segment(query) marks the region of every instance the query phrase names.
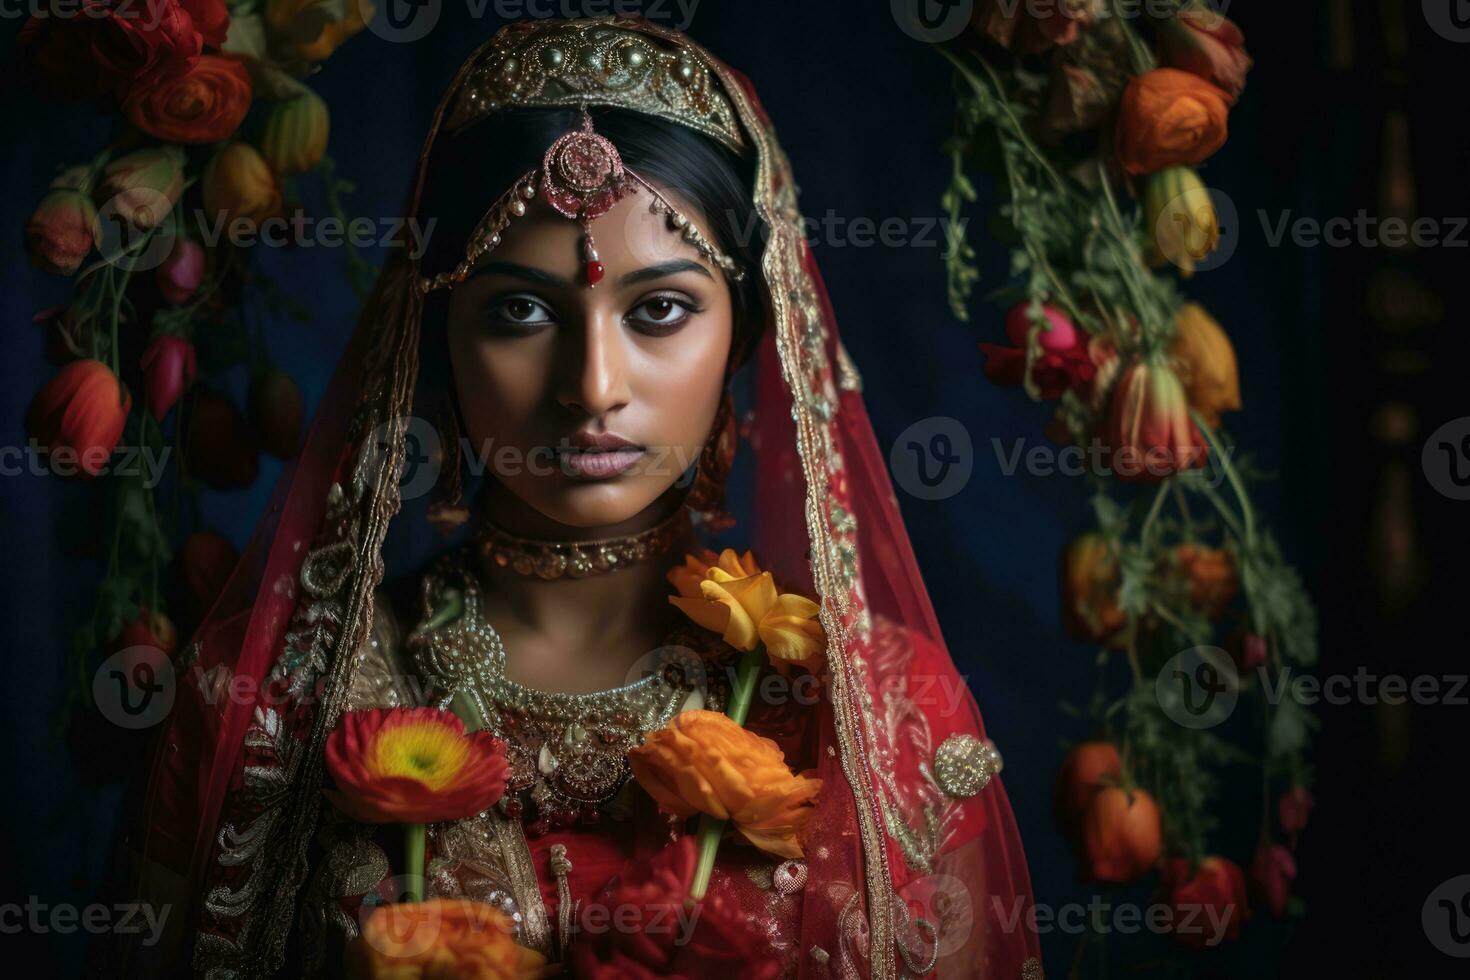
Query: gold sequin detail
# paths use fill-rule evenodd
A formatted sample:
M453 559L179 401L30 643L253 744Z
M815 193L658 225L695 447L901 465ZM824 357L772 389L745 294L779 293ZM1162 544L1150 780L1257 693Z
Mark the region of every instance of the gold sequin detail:
M945 739L936 752L934 760L934 775L941 789L952 798L967 798L980 792L1001 769L1003 764L1000 756L992 743L968 734L954 734Z

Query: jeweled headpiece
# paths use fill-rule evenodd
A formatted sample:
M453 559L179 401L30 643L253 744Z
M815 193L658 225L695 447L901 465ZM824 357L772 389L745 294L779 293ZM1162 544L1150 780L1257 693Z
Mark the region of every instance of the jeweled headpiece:
M743 278L743 270L703 236L693 222L647 180L626 167L613 143L595 131L588 107L594 105L624 108L676 122L705 134L738 152L745 145L732 105L720 90L709 67L688 49L666 50L648 35L603 24L573 24L549 30L532 25L508 32L472 73L459 100L448 115L447 129L454 131L506 106L545 107L579 106L582 110L581 126L559 137L548 149L539 168L523 175L486 213L471 234L464 258L455 269L420 281L424 293L460 283L479 260L501 243L503 232L538 196L561 214L583 224L582 259L586 286L595 286L605 274L589 224L639 188L650 194L649 212L665 216L669 226L735 282Z

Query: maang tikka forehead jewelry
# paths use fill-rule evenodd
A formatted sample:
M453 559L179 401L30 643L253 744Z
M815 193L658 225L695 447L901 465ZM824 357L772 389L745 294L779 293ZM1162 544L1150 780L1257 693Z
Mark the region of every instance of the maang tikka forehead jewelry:
M585 286L595 287L606 274L591 229L591 222L613 208L619 201L642 188L650 195L649 213L664 215L668 225L736 283L743 279L744 272L733 259L714 247L691 221L648 181L625 166L613 142L595 131L591 115L583 105L581 126L562 135L546 150L541 167L522 176L486 213L470 236L464 259L455 269L420 281L424 293L462 283L476 263L501 243L503 233L512 220L525 215L528 203L539 197L560 214L580 223L583 230L579 248Z

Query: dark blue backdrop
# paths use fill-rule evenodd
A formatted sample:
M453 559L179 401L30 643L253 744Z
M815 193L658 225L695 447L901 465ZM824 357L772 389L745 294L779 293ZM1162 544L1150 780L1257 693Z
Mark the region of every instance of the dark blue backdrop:
M1092 684L1091 650L1061 639L1055 585L1055 558L1066 540L1088 522L1085 490L1077 479L1003 475L990 439L1041 441L1047 411L984 381L976 341L1000 337L999 311L977 302L975 323L961 325L948 313L939 248L836 247L826 242L817 252L884 448L910 423L950 415L968 426L976 447L975 474L961 494L934 503L899 495L944 631L1007 760L1006 781L1025 838L1039 902L1088 900L1049 813L1050 784L1063 741L1085 735L1056 709L1059 699L1085 699ZM1340 460L1331 377L1347 338L1328 319L1333 257L1327 250L1270 249L1255 218L1256 208L1328 217L1349 212L1365 159L1361 106L1341 100L1322 70L1314 4L1231 10L1246 29L1259 65L1232 120L1232 138L1207 173L1240 207L1239 248L1222 271L1199 276L1189 289L1227 325L1239 352L1246 412L1231 420L1233 433L1280 479L1259 490L1263 509L1310 583L1320 581L1347 474ZM829 4L703 0L690 32L754 79L793 161L805 215L912 219L937 216L948 164L938 148L950 131L952 101L946 64L897 29L885 2ZM0 784L6 799L3 868L16 894L54 903L88 901L111 844L122 773L82 776L72 753L51 736L50 724L71 628L90 608L96 564L56 546L90 488L27 476L0 480L6 556L0 571L0 618L10 629L0 730ZM460 59L499 25L449 3L436 30L417 44L390 44L364 33L332 57L312 83L333 108L332 154L357 188L348 211L368 215L396 214L434 102ZM7 67L4 226L12 229L3 256L4 357L0 361L0 444L20 445L25 404L47 374L31 313L64 297L63 283L31 270L17 247L18 229L56 163L85 159L110 133L111 118L39 103L18 90ZM315 405L355 313L334 249L269 257L285 287L316 309L313 325L270 324L270 349ZM1368 944L1371 904L1344 899L1353 878L1336 853L1339 840L1325 831L1303 854L1303 887L1323 923L1296 944L1303 965ZM207 499L208 519L243 543L278 471L270 463L256 488ZM80 962L78 936L6 937L74 971ZM983 218L973 222L987 287L1000 284L1006 270L1004 250L985 241ZM1053 975L1062 975L1076 938L1050 935L1044 940ZM1255 825L1252 795L1245 793L1240 846L1248 850ZM1418 917L1416 900L1394 906L1403 930Z

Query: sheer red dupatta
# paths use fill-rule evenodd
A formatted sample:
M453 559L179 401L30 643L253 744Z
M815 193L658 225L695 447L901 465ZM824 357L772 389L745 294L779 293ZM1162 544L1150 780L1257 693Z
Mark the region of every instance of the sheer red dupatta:
M1024 925L1032 902L1028 870L1015 821L988 748L979 708L948 653L918 567L862 397L860 375L842 346L830 302L797 220L792 175L747 78L723 68L762 147L756 203L773 230L763 267L772 302L772 328L758 354L752 443L757 475L752 547L766 567L821 596L831 675L821 707L818 766L825 788L806 849L809 873L802 908L800 976L1038 978L1041 974L1037 936Z
M980 714L944 646L864 407L856 371L847 361L818 273L803 240L789 167L748 82L680 35L639 20L608 18L597 23L640 32L684 48L716 71L758 153L755 206L772 231L761 269L771 319L757 354L750 456L757 474L749 543L765 567L821 598L831 671L814 712L816 764L825 786L807 845L798 942L788 960L807 977L1039 976L1035 937L1014 914L1031 900L1025 860L999 779L974 778L987 765ZM182 967L225 975L271 975L286 966L320 809L321 743L337 721L356 649L370 621L387 522L398 509L396 474L417 366L422 302L417 264L398 249L385 269L325 398L298 464L285 477L241 564L186 655L175 708L162 737L131 846L141 859L142 891L171 902L181 942L113 965L121 972L150 975ZM493 39L464 63L436 112L405 214L417 214L427 160L441 122ZM534 31L554 21L506 29Z

